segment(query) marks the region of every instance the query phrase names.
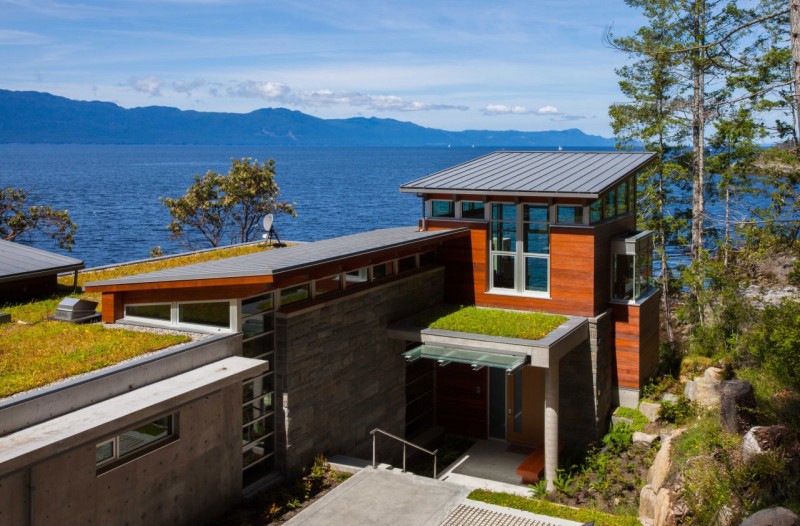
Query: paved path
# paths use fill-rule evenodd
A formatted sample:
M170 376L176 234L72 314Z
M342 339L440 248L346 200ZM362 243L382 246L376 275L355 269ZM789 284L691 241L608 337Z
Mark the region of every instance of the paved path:
M417 476L384 470L367 468L360 471L287 522L288 526L372 526L576 526L580 523L536 515L525 512L467 500L470 489L461 485Z

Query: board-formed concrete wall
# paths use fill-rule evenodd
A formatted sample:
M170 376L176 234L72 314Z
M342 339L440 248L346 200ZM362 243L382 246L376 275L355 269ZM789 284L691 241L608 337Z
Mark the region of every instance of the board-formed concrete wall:
M387 331L389 324L443 302L443 268L418 273L287 315L276 315L277 345L275 362L277 407L276 428L277 464L282 471L295 472L312 461L316 454L344 454L368 459L372 456L370 431L377 427L402 437L405 423L405 362L401 354L405 349L404 341L389 339Z

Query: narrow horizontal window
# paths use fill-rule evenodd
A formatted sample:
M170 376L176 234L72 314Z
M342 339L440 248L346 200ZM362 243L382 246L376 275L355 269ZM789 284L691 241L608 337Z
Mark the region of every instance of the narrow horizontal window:
M281 306L283 306L308 299L310 297L309 288L309 283L304 284L282 289L281 288L280 295Z
M341 275L337 273L337 275L321 279L315 281L315 296L320 296L338 291L341 289Z
M103 466L113 463L114 461L134 458L140 454L150 451L157 445L165 442L169 439L177 436L176 423L176 415L167 415L124 432L113 438L96 445L96 466Z
M461 217L465 219L485 219L485 206L483 202L463 201L461 204Z
M577 224L583 224L583 206L561 205L557 205L557 223L566 225Z
M171 322L171 306L168 302L167 304L135 305L125 305L125 316L151 319L160 321Z
M391 261L372 266L373 280L377 280L385 278L394 274L394 263Z
M416 269L416 256L411 256L407 257L398 259L398 273L407 272Z
M178 322L184 324L190 324L203 325L224 328L230 328L230 303L227 301L219 302L185 303L178 303Z
M362 268L356 270L350 271L345 274L346 282L348 287L360 284L368 281L369 277L367 268Z
M431 200L431 217L436 218L455 218L455 205L453 201L445 200Z
M242 300L242 314L245 316L256 314L263 312L271 311L273 308L273 298L272 293L265 294Z

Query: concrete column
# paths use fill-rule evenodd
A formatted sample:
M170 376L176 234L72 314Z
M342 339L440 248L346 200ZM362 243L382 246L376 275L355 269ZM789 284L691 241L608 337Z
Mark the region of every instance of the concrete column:
M544 439L545 465L544 474L547 481L547 490L551 491L555 489L553 482L556 477L556 471L558 464L558 442L559 444L558 431L559 425L558 418L559 396L559 361L554 361L546 371L545 376L545 416Z

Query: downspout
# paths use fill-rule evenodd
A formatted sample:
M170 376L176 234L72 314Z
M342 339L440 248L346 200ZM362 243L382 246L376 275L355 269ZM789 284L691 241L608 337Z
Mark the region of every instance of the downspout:
M426 229L426 216L425 212L426 208L425 198L421 194L417 194L422 198L421 201L422 206L421 227L421 231L425 231Z

